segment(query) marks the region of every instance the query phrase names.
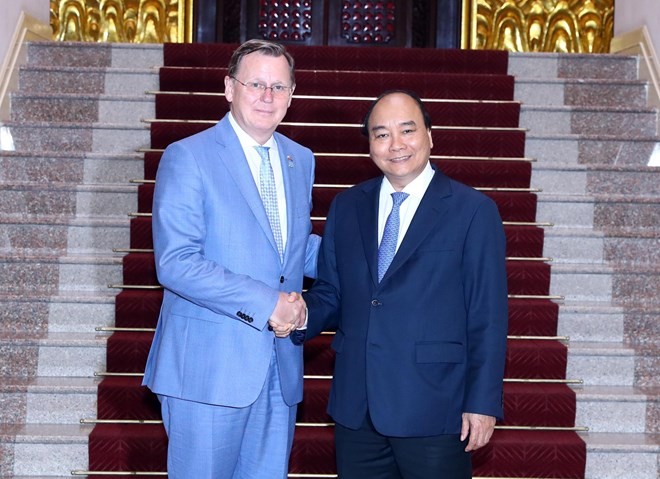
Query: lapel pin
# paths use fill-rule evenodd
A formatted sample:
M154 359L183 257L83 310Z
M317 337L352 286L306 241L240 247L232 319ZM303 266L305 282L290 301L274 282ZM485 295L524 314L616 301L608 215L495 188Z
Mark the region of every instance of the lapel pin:
M291 156L287 155L287 160L288 166L289 168L293 168L294 166L293 158Z

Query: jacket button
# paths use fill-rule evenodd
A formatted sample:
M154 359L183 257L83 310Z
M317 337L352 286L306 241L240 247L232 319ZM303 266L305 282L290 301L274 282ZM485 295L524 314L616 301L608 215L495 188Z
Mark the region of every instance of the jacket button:
M377 307L381 305L382 304L379 300L375 299L371 301L372 306Z
M280 283L284 283L284 277L282 276L280 276L279 281Z

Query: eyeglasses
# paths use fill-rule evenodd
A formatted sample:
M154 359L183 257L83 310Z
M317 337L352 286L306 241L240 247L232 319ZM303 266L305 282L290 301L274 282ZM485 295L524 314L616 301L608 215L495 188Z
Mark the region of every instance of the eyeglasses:
M245 83L241 81L234 77L230 77L245 87L249 93L257 94L262 95L266 90L270 89L273 96L278 97L282 97L287 95L294 90L293 88L285 85L277 84L270 86L264 84L259 82L249 82Z

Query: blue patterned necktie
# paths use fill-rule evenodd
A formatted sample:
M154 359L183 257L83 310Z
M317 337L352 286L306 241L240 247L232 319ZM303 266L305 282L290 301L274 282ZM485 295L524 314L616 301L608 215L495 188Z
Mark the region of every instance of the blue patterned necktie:
M400 206L409 195L408 193L398 192L392 193L393 205L392 209L386 221L384 230L380 246L378 250L378 278L380 283L395 255L399 231L400 219Z
M269 156L269 147L261 146L254 146L262 159L260 167L260 193L281 260L283 256L283 242L279 217L279 212L274 175Z

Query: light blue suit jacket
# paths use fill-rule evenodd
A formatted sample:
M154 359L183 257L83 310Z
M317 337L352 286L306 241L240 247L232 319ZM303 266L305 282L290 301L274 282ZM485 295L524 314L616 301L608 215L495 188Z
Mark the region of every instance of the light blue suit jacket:
M311 234L310 210L315 161L312 152L278 133L274 134L279 149L287 206L288 236L282 264L260 196L237 136L226 117L213 127L169 146L162 157L157 175L153 209L154 249L158 279L165 289L158 325L147 363L143 383L155 393L204 403L244 408L254 402L262 389L275 346L283 396L287 404L294 405L302 400L302 349L287 338L277 340L267 326L280 292L301 291L304 275L315 277L319 237Z

